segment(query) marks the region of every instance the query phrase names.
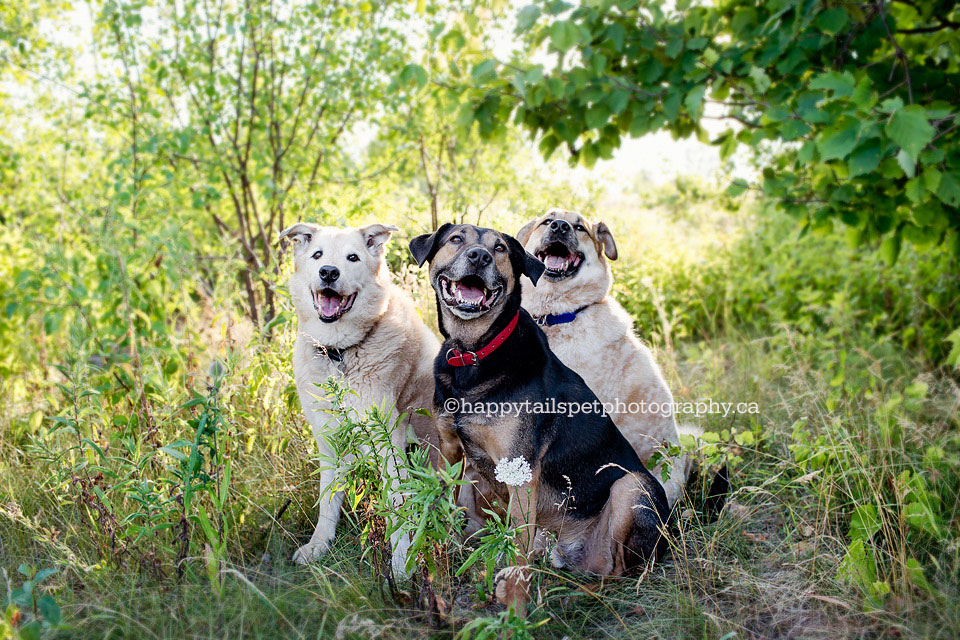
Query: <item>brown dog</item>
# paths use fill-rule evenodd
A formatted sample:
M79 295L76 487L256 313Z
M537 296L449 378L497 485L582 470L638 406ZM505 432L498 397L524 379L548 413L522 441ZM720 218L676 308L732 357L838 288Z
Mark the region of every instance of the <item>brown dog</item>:
M549 339L550 347L565 364L581 375L600 400L611 408L611 417L646 465L659 448L680 443L680 432L673 413L673 397L649 348L638 339L633 330L633 320L611 295L612 275L609 262L617 259L618 252L612 233L604 222L592 223L578 213L553 208L524 226L516 236L526 249L544 261L547 270L535 287L528 280L523 283L523 305L538 321ZM692 463L687 453L669 458L652 470L653 475L663 483L669 505L673 506L683 494ZM696 429L685 427L687 434L697 435Z
M443 225L436 232L412 239L410 249L419 264L430 261L430 280L437 296L440 331L446 339L435 362L435 402L442 453L451 463L464 454L496 501L509 506L514 526L524 525L520 534L521 553L531 552L535 526L553 534L558 541L551 557L554 564L602 574L618 574L663 550L662 533L669 511L662 486L647 471L634 450L599 405L599 401L580 376L562 363L550 350L546 336L520 304L520 277L525 274L535 284L545 267L513 238L494 230L467 225ZM523 603L525 586L521 583L512 600Z

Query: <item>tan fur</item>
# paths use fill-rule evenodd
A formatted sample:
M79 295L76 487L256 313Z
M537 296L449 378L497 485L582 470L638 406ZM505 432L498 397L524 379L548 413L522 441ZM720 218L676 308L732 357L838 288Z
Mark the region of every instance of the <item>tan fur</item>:
M410 412L409 424L420 441L430 444L435 462L438 440L434 420L411 411L432 406L434 385L432 362L439 350L438 340L421 320L410 298L391 282L383 255L383 246L394 227L374 225L358 229L342 229L299 224L283 233L294 238L296 270L289 279L289 289L298 318L298 333L293 353L295 380L304 413L312 428L321 455L332 454L324 436L332 417L327 411L330 405L317 385L332 377L343 379L355 394L347 394L344 401L362 415L373 404L399 413ZM314 560L327 551L333 539L343 499L342 493L331 494L328 489L337 476L334 469L321 470L322 497L317 527L310 541L296 552L293 559L300 564ZM321 265L335 265L341 272L339 284L345 293L358 292L353 307L334 323L322 323L314 306L310 287L319 285L318 270ZM401 570L410 541L396 533L392 539L394 572ZM318 346L344 349L343 364L339 365L317 351ZM402 449L406 442L406 429L398 429L393 436L393 444ZM396 470L395 460L387 459L387 471ZM350 253L361 257L357 263L347 260ZM324 251L320 260L311 257L318 250Z
M529 252L534 252L539 247L545 227L541 223L545 220L560 219L586 227L587 231L578 233L579 249L584 255L584 261L576 274L559 282L542 278L535 288L527 279L523 280L523 305L534 317L571 312L586 306L573 322L543 327L552 349L562 362L578 373L602 402L613 404L619 399L627 407L633 402L672 403L672 395L649 349L634 335L632 318L610 295L612 274L604 253L616 257L616 248L608 228L602 223L594 225L577 213L554 209L523 227L517 237ZM611 412L611 417L645 464L661 443L680 443L675 417L651 413ZM663 483L669 505L673 506L682 494L690 469L689 456L682 455L669 461L671 472L668 480L663 482L660 467L650 472Z

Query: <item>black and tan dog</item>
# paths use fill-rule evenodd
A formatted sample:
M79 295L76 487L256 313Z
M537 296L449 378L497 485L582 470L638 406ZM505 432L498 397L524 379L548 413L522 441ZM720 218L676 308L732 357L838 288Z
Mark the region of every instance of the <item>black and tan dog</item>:
M556 535L557 543L551 558L554 564L601 574L618 574L661 551L669 511L662 486L650 474L611 419L597 409L597 398L580 376L562 363L550 350L546 336L521 305L520 276L527 275L535 284L545 268L541 262L525 251L516 239L494 230L467 225L444 224L434 233L413 238L409 248L419 264L430 261L430 280L437 296L440 330L445 339L435 363L435 401L442 454L452 462L460 459L462 450L489 493L502 504L511 504L513 524L529 523L521 535L522 548L529 549L535 526ZM522 456L530 465L532 478L517 493L519 498L510 503L508 486L494 478L497 463ZM485 413L463 408L489 402L518 408L517 412ZM559 408L593 406L572 416Z

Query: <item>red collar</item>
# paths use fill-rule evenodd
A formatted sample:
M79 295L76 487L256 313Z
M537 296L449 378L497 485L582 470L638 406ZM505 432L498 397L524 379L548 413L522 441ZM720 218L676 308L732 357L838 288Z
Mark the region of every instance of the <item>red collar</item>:
M459 367L471 365L479 365L479 361L493 353L511 334L517 325L519 317L519 310L508 325L484 347L475 352L471 351L462 352L456 349L449 349L446 354L446 359L448 364L455 367Z

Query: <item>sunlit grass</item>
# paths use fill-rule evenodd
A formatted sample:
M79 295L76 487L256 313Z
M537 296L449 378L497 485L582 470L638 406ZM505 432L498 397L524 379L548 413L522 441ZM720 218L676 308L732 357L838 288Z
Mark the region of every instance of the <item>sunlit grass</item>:
M719 441L702 452L728 464L733 491L723 514L713 521L701 509L710 471L691 490L669 558L640 576L603 579L536 566L530 617L537 638L590 637L955 637L960 631L958 579L957 422L960 391L950 374L931 368L920 341L928 316L908 316L905 303L885 299L862 281L814 279L837 257L819 255L815 240L797 241L796 232L746 245L755 224L752 210L732 211L722 199L668 190L598 203L591 217L613 226L623 258L615 264L615 295L636 317L638 334L651 343L676 398L759 403L760 415L690 417ZM13 588L23 580L16 572L21 563L60 570L46 584L63 610L68 637L452 637L474 620L496 618L502 609L490 601L479 565L458 578L442 575L451 610L443 624L435 625L417 603L418 586L403 586L395 599L376 576L371 552L361 542L366 515L361 509L342 522L335 547L322 563L306 568L291 565L292 552L310 536L318 494L315 449L292 385L290 355L295 328L282 295L283 319L271 335L257 333L232 307L206 300L186 311L174 344L140 340L152 430L138 416L143 406L127 392L129 364L102 362L82 331L54 333L56 350L24 349L26 379L6 379L0 447L0 564ZM189 399L207 394L213 358L225 371L219 398L227 427L223 439L233 472L225 516L232 524L216 587L210 583L199 526L190 525L188 553L183 553L174 527L138 539L124 519L140 508L132 494L111 490L127 479L169 488L171 455L157 449L191 436ZM434 299L424 273L404 259L403 239L419 230L403 229L390 253L398 284L410 292L426 324L435 326ZM857 538L875 559L875 573L867 581L842 569ZM93 491L80 492L79 479L93 480L112 498L112 518L99 513ZM71 361L82 371L75 406L63 374L48 365ZM876 509L876 531L865 537L851 522L863 504ZM912 296L952 290L925 271ZM128 459L143 461L129 478L96 477ZM79 430L56 429L52 416L79 415ZM470 551L452 539L449 566L457 568ZM777 276L800 293L772 297ZM893 282L907 282L907 266L885 272ZM78 434L103 450L74 449ZM748 287L765 292L762 300L743 299ZM922 477L922 492L906 478ZM765 241L774 249L757 256ZM823 240L835 252L842 244Z

